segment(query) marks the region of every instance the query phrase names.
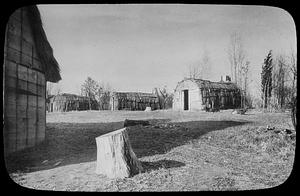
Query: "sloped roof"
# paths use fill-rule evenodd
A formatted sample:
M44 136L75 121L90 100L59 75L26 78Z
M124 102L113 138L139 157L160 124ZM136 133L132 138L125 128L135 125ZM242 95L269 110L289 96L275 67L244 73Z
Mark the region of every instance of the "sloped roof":
M239 89L235 83L229 82L213 82L208 80L198 79L189 78L185 79L181 82L188 80L189 80L196 83L200 89L222 89L233 90L237 90Z
M83 96L69 93L63 93L61 94L60 95L60 96L73 97L85 97Z
M37 7L38 6L32 5L34 6L23 7L26 11L29 20L30 28L31 26L33 36L39 57L42 62L46 80L52 82L57 82L61 79L59 66L56 60L53 55L53 50L48 41L44 30L42 24L40 13Z
M122 97L129 99L132 98L141 98L145 97L149 98L148 97L156 98L158 97L154 94L150 93L132 92L113 92L113 96Z
M74 94L67 93L64 93L56 95L50 98L54 100L59 100L64 99L71 100L84 99L88 99L88 97L84 96L82 96Z

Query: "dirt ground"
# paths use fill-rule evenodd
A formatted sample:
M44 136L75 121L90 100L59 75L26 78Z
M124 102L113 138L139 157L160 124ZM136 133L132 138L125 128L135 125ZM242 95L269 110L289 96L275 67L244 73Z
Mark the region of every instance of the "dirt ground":
M233 114L231 109L213 113L201 112L177 112L171 111L90 111L59 113L47 113L47 119L46 140L38 146L15 153L6 159L8 173L14 181L22 186L35 189L44 190L77 191L191 191L214 190L241 190L260 189L274 187L281 184L289 177L294 163L295 143L296 134L292 127L289 113L262 113L258 111L249 111L245 115ZM150 119L150 126L136 126L128 128L128 134L133 150L142 164L144 171L130 178L120 179L110 179L105 176L96 174L96 146L95 137L123 127L124 119Z

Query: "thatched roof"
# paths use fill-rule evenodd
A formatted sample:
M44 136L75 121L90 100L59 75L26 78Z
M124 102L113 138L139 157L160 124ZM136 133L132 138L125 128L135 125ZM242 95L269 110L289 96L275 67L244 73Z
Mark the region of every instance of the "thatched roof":
M24 8L26 11L32 31L33 36L37 49L38 55L42 62L43 68L45 72L45 77L47 81L53 82L57 82L61 79L59 66L56 60L53 55L53 50L48 41L42 25L41 17L38 9L36 5L32 6L29 6Z
M187 78L181 81L182 82L188 80L189 80L196 83L200 89L220 89L233 90L237 90L239 89L235 83L229 82L214 82L207 80L199 79Z
M158 97L154 94L150 93L132 92L113 92L112 96L121 98L125 98L129 99L134 98L156 98Z
M52 97L53 100L62 100L60 99L69 100L80 100L78 99L83 100L88 100L89 98L85 96L82 96L74 94L66 93L61 93L63 94L59 94Z

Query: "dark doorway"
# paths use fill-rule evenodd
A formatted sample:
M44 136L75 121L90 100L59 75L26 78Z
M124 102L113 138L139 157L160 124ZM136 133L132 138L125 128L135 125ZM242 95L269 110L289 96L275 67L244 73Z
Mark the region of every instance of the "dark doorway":
M188 90L183 90L184 94L184 110L189 110L189 106L188 99L189 99L188 94Z

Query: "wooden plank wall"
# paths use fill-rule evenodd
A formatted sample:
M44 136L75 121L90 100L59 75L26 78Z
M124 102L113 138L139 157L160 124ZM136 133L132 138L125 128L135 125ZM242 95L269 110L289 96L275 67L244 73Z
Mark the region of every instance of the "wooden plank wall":
M89 101L87 97L85 98L77 96L60 95L56 95L49 100L49 107L51 107L51 103L52 104L52 108L50 108L50 113L51 112L61 112L76 111L89 110ZM91 100L91 109L94 110L98 110L98 102L95 100Z
M36 52L32 34L25 11L20 8L11 16L7 26L5 56L4 62L5 72L5 93L4 100L5 104L4 121L4 148L6 154L12 152L36 145L38 143L44 140L45 136L46 117L45 108L45 92L46 86L45 78L40 61Z
M130 97L124 97L112 96L110 100L111 108L111 110L145 110L146 107L151 107L152 110L155 110L159 108L158 103L158 98L148 97L138 97L134 98Z

